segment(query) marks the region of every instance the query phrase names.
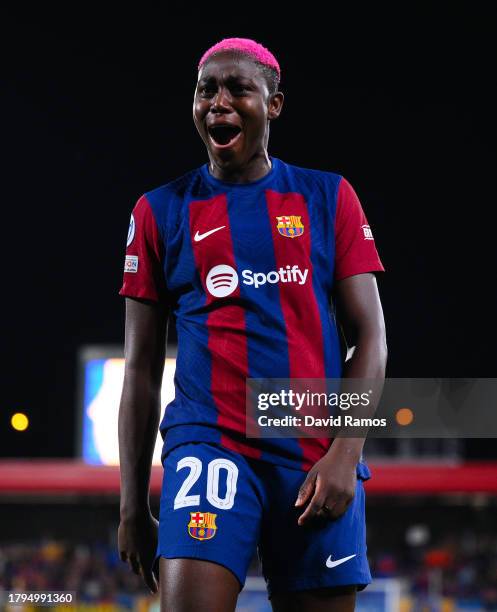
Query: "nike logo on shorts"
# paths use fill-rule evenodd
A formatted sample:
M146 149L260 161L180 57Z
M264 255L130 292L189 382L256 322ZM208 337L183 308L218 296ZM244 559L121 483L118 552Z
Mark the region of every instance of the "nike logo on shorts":
M326 561L326 566L329 568L333 568L351 559L357 555L355 554L333 561L331 558L331 554Z

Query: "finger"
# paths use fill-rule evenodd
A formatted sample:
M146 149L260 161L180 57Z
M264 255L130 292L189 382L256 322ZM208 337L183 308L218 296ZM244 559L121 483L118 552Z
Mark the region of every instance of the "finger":
M317 491L316 491L309 504L303 513L298 520L298 525L300 526L304 525L312 520L322 508L324 504L324 498L321 497Z
M153 565L152 570L155 580L158 585L159 581L159 560L158 557Z
M324 520L324 521L328 521L334 518L333 515L333 506L329 504L325 504L317 513L317 517Z
M353 500L353 496L349 498L343 499L336 502L332 508L330 514L329 512L329 517L333 519L337 519L341 517L347 510Z
M143 570L143 578L146 584L150 591L154 594L158 592L158 585L153 572L151 568L148 570Z
M314 491L315 487L316 478L316 474L310 472L301 486L299 490L295 506L300 506L306 503L306 501L310 498Z
M131 568L134 573L138 575L142 574L141 573L141 568L139 560L136 554L137 553L133 553L128 556L128 560Z
M337 503L333 508L328 514L328 518L332 520L335 520L341 517L345 512L347 508L347 505L343 503Z
M335 520L343 515L351 504L353 500L354 496L344 492L336 495L332 500L328 497L324 506L325 512L327 507L328 509L327 514L329 519Z

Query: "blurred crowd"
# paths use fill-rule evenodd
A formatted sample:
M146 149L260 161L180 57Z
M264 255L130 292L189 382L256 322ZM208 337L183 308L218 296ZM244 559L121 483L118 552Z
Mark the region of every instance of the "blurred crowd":
M7 543L0 546L0 589L12 591L74 591L79 601L119 602L125 605L137 595L149 594L141 579L130 571L127 565L120 560L116 549L99 543L87 544L49 540L32 543ZM469 529L456 536L447 537L435 546L429 546L423 525L416 525L407 530L405 542L395 550L369 550L373 575L378 578L403 577L410 595L435 594L448 596L456 599L478 599L490 609L495 604L497 610L497 536L493 533L477 533ZM257 563L253 563L252 573L257 573Z
M370 557L372 573L376 578L405 577L409 593L417 598L423 595L441 595L459 600L471 600L484 605L487 610L497 610L497 534L493 532L477 532L469 528L454 528L451 534L443 537L434 545L430 544L429 531L425 525L414 525L406 531L405 541L393 551L373 551Z
M86 545L51 540L37 543L19 543L0 545L0 589L11 591L74 591L78 602L117 602L127 607L138 594L148 594L148 589L144 586L141 577L132 573L120 559L116 550L100 544Z

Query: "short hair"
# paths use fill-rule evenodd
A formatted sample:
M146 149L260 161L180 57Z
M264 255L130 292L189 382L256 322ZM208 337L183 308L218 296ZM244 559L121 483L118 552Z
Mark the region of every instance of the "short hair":
M279 64L275 57L269 50L259 43L251 39L241 38L225 38L208 49L202 56L198 65L198 71L213 56L222 52L232 52L249 58L257 64L266 81L270 95L277 92L281 76L281 72Z

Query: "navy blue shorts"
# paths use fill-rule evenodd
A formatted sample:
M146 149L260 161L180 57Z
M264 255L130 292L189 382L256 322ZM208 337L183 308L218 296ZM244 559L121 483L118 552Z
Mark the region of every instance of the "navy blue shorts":
M357 585L360 590L372 581L366 553L365 514L365 497L362 479L363 473L359 468L355 497L345 513L336 520L327 521L324 526L298 527L297 519L302 510L297 512L294 506L298 491L306 476L306 472L251 459L219 446L205 443L188 443L173 449L165 459L161 500L157 557L174 558L191 558L212 561L229 569L237 578L241 589L245 582L248 568L257 548L269 593L348 585Z

